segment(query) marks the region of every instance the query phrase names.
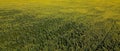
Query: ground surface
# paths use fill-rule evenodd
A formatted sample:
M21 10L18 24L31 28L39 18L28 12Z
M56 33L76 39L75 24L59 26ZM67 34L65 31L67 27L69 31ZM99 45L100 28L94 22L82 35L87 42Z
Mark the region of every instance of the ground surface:
M118 0L43 0L45 1L37 0L0 0L0 51L119 51L120 49L120 1Z

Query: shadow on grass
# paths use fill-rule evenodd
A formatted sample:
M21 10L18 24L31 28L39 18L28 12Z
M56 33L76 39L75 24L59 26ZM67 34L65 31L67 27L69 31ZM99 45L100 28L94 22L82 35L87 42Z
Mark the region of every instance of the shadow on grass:
M22 12L21 10L9 9L11 10L4 9L0 9L0 16L8 16L18 14Z

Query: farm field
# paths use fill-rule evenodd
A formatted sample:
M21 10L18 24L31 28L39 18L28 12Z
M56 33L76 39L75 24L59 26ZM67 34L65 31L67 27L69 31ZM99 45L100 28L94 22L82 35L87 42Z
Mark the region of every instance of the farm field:
M0 0L0 51L120 51L120 0Z

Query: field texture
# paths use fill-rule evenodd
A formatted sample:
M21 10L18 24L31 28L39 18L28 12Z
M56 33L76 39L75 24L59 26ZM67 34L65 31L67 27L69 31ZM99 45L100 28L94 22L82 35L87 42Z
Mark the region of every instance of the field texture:
M0 0L0 51L120 51L120 0Z

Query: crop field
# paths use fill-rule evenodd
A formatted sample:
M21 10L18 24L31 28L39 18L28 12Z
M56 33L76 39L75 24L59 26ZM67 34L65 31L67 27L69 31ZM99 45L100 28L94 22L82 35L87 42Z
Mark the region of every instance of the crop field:
M0 51L120 51L120 0L0 0Z

